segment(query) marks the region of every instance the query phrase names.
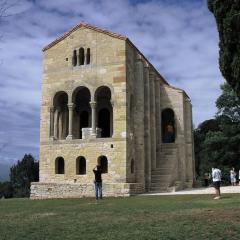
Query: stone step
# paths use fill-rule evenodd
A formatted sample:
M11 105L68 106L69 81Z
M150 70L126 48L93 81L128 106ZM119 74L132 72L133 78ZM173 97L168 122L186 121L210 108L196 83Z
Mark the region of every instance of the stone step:
M164 174L155 174L150 177L153 179L161 179L159 178L163 179L161 178L167 178L173 176L170 174L162 173Z
M149 193L160 193L171 192L171 189L170 191L168 187L163 187L165 188L153 189L150 188Z
M155 188L160 187L164 187L169 186L169 181L165 181L167 182L155 182L153 183L152 181L150 187L157 187Z
M164 192L168 192L168 187L160 187L158 188L150 188L150 192L153 193Z
M170 179L169 178L167 179L163 179L159 180L157 179L153 179L151 180L151 184L160 184L160 183L164 184L168 184Z
M172 167L162 167L157 169L156 169L151 172L151 175L168 175L169 170L171 172L172 171Z
M177 156L177 153L169 152L160 152L160 154L158 155L165 157L170 157L173 156L171 157Z

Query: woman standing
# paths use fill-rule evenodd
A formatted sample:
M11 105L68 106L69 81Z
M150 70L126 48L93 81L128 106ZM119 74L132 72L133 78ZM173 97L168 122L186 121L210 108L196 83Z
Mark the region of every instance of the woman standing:
M231 185L234 186L236 185L236 173L234 168L233 167L230 171L230 175Z

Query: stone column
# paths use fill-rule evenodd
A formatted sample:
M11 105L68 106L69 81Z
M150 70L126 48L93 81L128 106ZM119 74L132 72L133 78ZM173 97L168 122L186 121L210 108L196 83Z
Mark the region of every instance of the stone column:
M110 137L113 137L114 133L113 131L114 127L113 129L113 124L114 120L113 122L114 118L113 120L114 105L114 102L111 98L110 102L112 107L112 111L110 117L110 125L111 123L110 128Z
M159 78L155 78L155 114L156 138L156 167L159 167L159 161L160 155L159 157L160 151L160 111L160 80Z
M91 102L90 103L92 114L92 125L91 130L92 128L91 132L91 136L95 138L96 138L96 134L97 136L96 131L96 105L97 103L93 101Z
M150 118L151 126L150 124L151 134L151 170L154 170L156 167L156 121L155 117L156 113L155 108L156 110L155 103L155 76L154 72L150 72L150 102L151 114Z
M144 137L145 157L145 187L146 191L149 191L151 182L151 143L150 124L150 94L149 75L149 67L147 63L145 63L144 68Z
M58 139L58 134L59 128L58 130L59 126L59 119L60 107L56 107L55 111L54 112L54 139Z
M136 71L135 80L136 82L135 87L135 91L134 96L136 100L135 101L135 132L135 149L136 155L135 153L136 163L136 178L138 183L140 183L145 184L144 175L145 175L144 171L145 167L144 156L145 156L144 151L144 87L143 62L141 55L138 55L136 60L135 67Z
M79 50L80 49L76 50L77 60L77 65L75 66L79 66L80 64L80 55Z
M54 106L50 107L50 137L53 141L54 137L54 107L52 107Z
M69 119L68 124L69 124L68 131L68 135L66 139L71 140L72 140L73 136L72 132L73 120L73 113L74 105L73 103L69 103L68 106L69 115Z

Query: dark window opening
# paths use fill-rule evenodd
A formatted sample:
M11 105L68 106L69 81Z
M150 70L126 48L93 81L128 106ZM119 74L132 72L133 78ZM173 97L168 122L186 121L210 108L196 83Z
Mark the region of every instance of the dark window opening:
M134 173L134 159L132 159L131 162L131 173Z
M86 64L90 64L90 48L87 48L86 60Z
M52 124L52 130L51 135L55 137L57 139L66 139L66 138L68 135L68 128L69 124L68 122L69 116L69 112L67 104L68 104L68 97L67 93L61 91L56 93L53 100L54 110L54 115L52 119L50 120L54 121L50 124Z
M111 146L112 149L114 147L112 143Z
M103 138L110 137L110 113L108 109L104 108L100 110L98 114L98 126L101 130L101 137Z
M89 123L89 115L87 111L82 111L80 114L80 139L82 139L82 128L87 128Z
M77 65L77 52L75 49L73 52L72 63L72 65L75 66Z
M86 173L86 160L85 158L81 156L82 157L78 157L76 163L76 174L79 175L85 175Z
M174 113L172 109L164 109L162 113L162 139L163 143L174 143L175 141L175 134L176 136L175 130L175 126Z
M99 164L102 170L102 173L108 173L108 161L106 156L100 156L98 159L98 166Z
M55 162L55 173L58 174L64 174L64 159L61 157L60 157L56 159Z
M84 53L84 48L80 48L79 51L79 65L84 65L85 54Z
M68 61L68 58L66 58L66 61Z

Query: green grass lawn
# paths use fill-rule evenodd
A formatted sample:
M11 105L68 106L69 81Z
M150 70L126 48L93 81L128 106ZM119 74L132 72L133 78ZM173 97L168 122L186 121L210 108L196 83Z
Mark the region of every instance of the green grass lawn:
M51 240L98 239L129 240L178 239L176 240L185 239L219 239L240 239L240 194L229 194L224 196L219 200L213 200L211 195L161 196L139 196L127 198L106 198L98 202L94 199L87 198L83 199L43 200L16 199L0 200L0 239L3 240L35 240L44 239Z

